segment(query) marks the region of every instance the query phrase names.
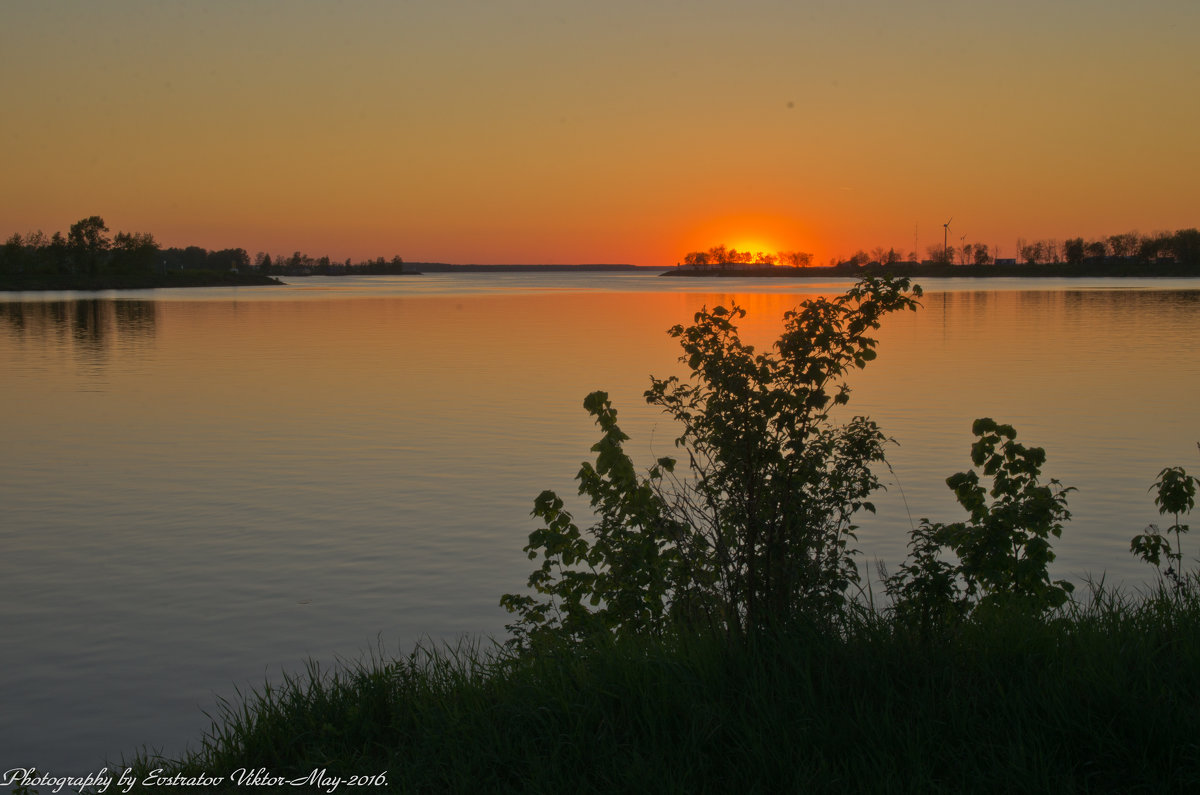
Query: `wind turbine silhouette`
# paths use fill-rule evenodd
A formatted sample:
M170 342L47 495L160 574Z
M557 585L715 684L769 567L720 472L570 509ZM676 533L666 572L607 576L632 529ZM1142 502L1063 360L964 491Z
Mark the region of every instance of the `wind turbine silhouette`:
M944 228L944 244L943 257L946 262L949 262L948 251L948 229L953 218L952 216L948 221L943 224Z

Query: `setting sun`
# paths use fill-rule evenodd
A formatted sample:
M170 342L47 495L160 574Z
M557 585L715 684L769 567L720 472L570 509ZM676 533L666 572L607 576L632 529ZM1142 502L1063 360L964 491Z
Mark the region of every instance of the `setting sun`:
M783 252L804 252L813 253L822 246L810 225L799 220L767 212L741 212L702 221L690 229L680 248L680 252L708 251L716 247L723 247L730 252L749 253L752 257L761 254L773 256Z
M765 254L774 254L781 249L775 244L764 242L764 238L747 238L734 239L734 241L729 243L729 248L734 249L740 252L748 252L752 254L764 253Z

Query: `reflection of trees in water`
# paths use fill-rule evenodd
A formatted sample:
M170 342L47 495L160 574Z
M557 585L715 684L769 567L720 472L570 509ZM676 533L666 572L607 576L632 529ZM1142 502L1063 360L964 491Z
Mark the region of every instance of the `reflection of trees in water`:
M156 333L157 305L151 301L116 300L92 298L67 301L0 302L0 330L6 330L9 336L25 342L38 342L64 348L69 343L76 358L94 364L103 362L113 345L135 350L152 341Z
M1141 314L1156 314L1162 312L1193 312L1200 304L1200 290L1178 289L1073 289L1068 286L1045 290L1036 289L1005 291L996 290L952 291L931 294L926 300L926 306L938 305L959 323L970 317L984 315L995 310L995 305L1006 302L1021 314L1036 318L1043 318L1062 311L1098 313L1119 313L1123 316L1133 304Z
M1161 312L1194 312L1200 304L1200 290L1172 290L1144 290L1132 291L1110 290L1064 292L1064 304L1070 308L1111 311L1119 311L1128 307L1131 300L1136 300L1141 312L1153 314Z
M107 332L105 328L108 319L102 301L96 299L74 301L72 308L74 319L71 329L77 355L90 361L94 361L104 357Z
M157 318L157 303L149 301L118 300L113 302L117 326L122 332L127 332L135 336L153 336L156 330L155 326Z

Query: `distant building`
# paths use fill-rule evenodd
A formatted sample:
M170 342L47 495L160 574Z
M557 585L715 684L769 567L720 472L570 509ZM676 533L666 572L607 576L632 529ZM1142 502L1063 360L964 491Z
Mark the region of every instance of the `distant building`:
M995 264L999 266L1006 265L1016 265L1018 261L1014 258L995 258Z

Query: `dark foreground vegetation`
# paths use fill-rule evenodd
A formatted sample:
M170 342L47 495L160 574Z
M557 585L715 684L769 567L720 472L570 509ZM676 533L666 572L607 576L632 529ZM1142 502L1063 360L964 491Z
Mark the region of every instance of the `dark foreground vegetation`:
M181 760L137 759L138 776L221 777L209 789L243 791L232 777L253 769L289 781L358 776L395 792L1192 792L1200 785L1200 581L1187 569L1182 544L1198 481L1180 467L1163 468L1152 488L1158 512L1170 526L1150 525L1131 540L1131 552L1155 567L1157 586L1142 593L1114 593L1095 583L1084 596L1049 576L1053 542L1067 527L1069 487L1041 476L1045 451L1019 443L1014 427L985 418L975 421L970 468L947 479L967 517L952 523L923 520L913 528L908 561L873 582L859 573L854 518L878 488L886 438L869 418L836 419L851 395L844 376L875 358L873 332L890 312L917 308L920 291L905 280L867 278L839 298L807 300L786 317L773 351L758 353L737 337L738 307L702 310L691 327L675 326L691 378L652 379L645 396L680 427L679 458L663 457L641 473L626 455L615 409L601 391L584 401L602 434L576 479L591 504L592 524L582 529L553 491L538 496L533 512L542 524L529 538L530 591L501 598L515 618L505 645L419 650L401 660L378 658L325 673L315 668L226 705L199 747Z
M306 778L316 768L341 777L385 773L389 792L646 793L1194 792L1200 784L1200 599L1194 589L1180 600L1172 592L1135 600L1104 594L1089 607L1073 607L1049 621L1004 613L974 620L936 637L920 638L877 613L858 612L837 632L795 629L737 645L703 634L657 640L598 636L592 643L521 657L462 648L309 673L267 688L217 715L212 732L197 751L167 769L193 776L262 767L289 779ZM143 758L141 775L163 766L159 759Z

